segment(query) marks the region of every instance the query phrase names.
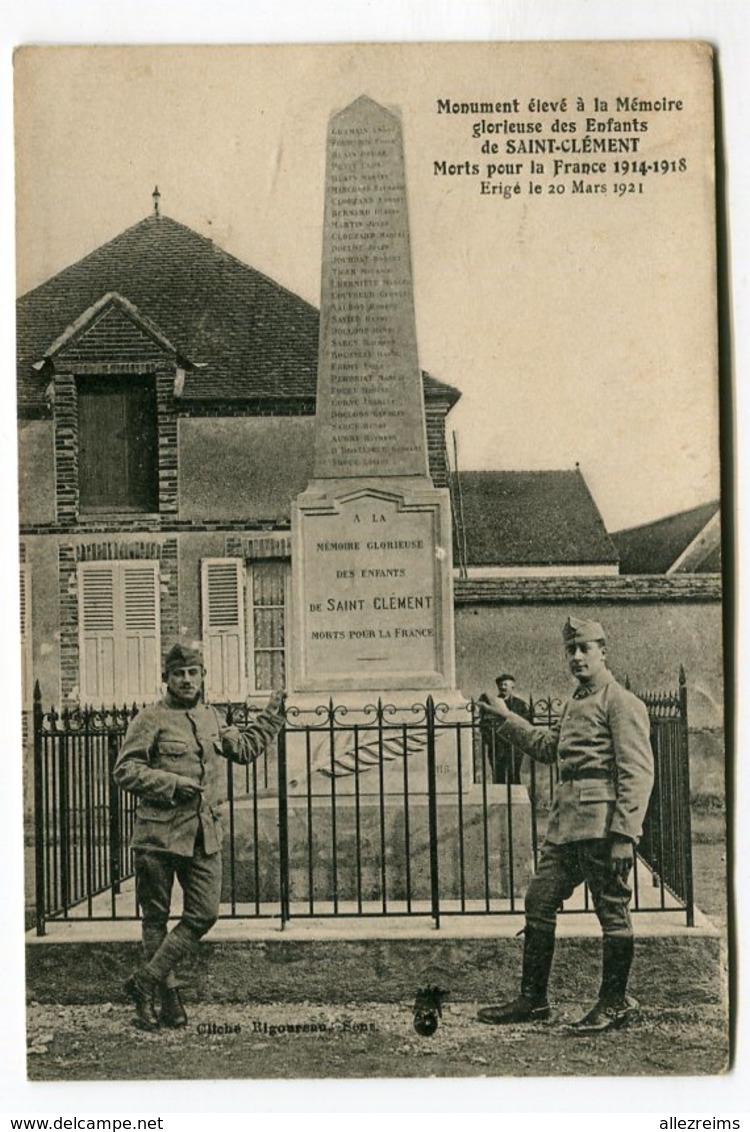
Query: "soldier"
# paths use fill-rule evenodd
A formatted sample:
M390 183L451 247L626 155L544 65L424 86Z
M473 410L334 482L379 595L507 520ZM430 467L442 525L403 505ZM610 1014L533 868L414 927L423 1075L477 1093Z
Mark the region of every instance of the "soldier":
M164 699L141 710L130 723L113 771L116 783L139 798L131 847L134 854L137 896L142 915L143 965L128 978L124 990L137 1009L134 1024L146 1030L187 1025L187 1017L173 972L178 962L193 955L199 940L212 927L218 916L222 877L221 836L218 807L226 796L226 760L244 764L254 761L283 726L282 693L276 691L252 725L242 731L227 725L215 708L201 701L204 670L201 652L176 643L165 658L164 677L167 689ZM166 933L175 875L183 891L183 913L173 931Z
M549 731L540 730L509 710L503 699L482 696L482 712L502 721L501 733L532 757L544 763L558 763L559 776L537 872L531 882L525 898L526 919L521 994L511 1002L479 1011L479 1021L491 1024L518 1023L549 1018L547 987L553 957L557 909L585 879L603 932L603 968L598 1003L569 1030L579 1034L596 1034L621 1026L629 1020L638 1004L625 993L633 955L629 877L653 783L653 761L648 714L642 701L617 683L607 667L604 628L597 622L569 618L562 629L567 661L578 686L564 707L559 723Z

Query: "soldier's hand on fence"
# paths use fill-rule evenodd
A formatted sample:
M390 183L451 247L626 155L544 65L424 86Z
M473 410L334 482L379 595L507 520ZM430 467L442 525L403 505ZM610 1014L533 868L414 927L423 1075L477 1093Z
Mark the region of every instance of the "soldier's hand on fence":
M199 797L202 793L202 787L195 783L185 780L181 780L175 787L173 796L175 801L189 801Z
M483 693L477 702L483 717L488 716L495 716L503 719L507 718L510 713L506 703L503 699Z
M284 689L273 691L266 706L266 710L269 712L277 715L281 713L285 694Z
M612 833L611 838L610 857L613 875L620 877L626 881L634 862L634 847L630 839Z
M231 725L222 730L221 734L222 748L224 755L230 758L237 755L240 751L242 746L242 738L237 726Z

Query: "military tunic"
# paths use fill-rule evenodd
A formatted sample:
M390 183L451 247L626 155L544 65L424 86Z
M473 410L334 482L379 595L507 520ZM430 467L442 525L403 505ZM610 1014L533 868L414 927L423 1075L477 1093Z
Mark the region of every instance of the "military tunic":
M221 843L220 806L226 799L226 759L243 764L253 762L280 729L283 719L266 711L260 712L247 732L227 726L215 708L200 702L189 709L168 694L163 700L143 708L130 724L114 767L114 778L118 785L139 798L131 847L192 857L197 835L200 829L205 852L210 855L219 851ZM202 787L202 795L183 801L175 799L175 789L180 783Z
M548 731L542 731L517 715L512 715L501 725L500 733L538 761L558 764L560 776L548 821L546 841L558 844L619 834L636 842L640 836L654 777L648 713L643 702L616 682L612 673L607 670L595 685L580 685L565 706L559 723Z
M558 762L559 775L537 871L527 891L525 901L527 924L553 931L559 907L584 880L588 883L595 910L605 936L632 937L629 903L632 894L627 879L613 873L610 856L611 835L617 835L638 843L652 788L654 775L648 714L643 702L616 682L608 669L593 684L580 684L564 708L559 724L543 732L515 714L508 717L499 730L533 758L547 764Z
M147 957L155 953L166 936L174 877L178 879L184 895L180 925L190 939L197 940L208 931L218 917L222 878L220 806L226 799L227 759L244 765L255 760L281 728L284 717L264 709L246 730L227 725L215 708L200 702L188 708L168 693L162 701L145 707L130 723L112 775L119 786L139 797L132 840L138 901L141 908L143 942ZM199 786L202 792L185 799L176 796L178 786Z

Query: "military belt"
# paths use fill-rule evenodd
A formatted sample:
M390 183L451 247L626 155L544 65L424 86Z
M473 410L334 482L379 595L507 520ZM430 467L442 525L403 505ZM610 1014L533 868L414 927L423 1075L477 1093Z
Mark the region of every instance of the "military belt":
M579 769L562 767L560 773L560 780L563 782L592 779L599 780L613 780L613 775L611 771L605 768L581 768Z

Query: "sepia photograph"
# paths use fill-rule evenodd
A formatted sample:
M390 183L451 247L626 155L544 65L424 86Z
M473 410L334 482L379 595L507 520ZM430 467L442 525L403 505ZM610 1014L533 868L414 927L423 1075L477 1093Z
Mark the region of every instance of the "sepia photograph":
M27 1076L33 1082L398 1078L690 1077L723 1075L731 1068L730 885L727 843L732 721L726 710L724 575L728 558L720 425L729 390L720 362L717 250L717 56L706 41L412 43L249 46L22 46L15 52L16 326Z

